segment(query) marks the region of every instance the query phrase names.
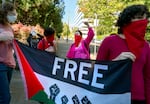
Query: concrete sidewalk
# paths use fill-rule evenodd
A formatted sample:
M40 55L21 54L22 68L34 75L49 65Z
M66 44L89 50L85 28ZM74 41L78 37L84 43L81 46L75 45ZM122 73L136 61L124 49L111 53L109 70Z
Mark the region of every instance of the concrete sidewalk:
M21 76L21 74L19 70L15 70L14 69L13 74L10 87L11 93L11 98L12 96L11 100L11 103L9 104L40 104L34 101L30 101L26 100L24 88L23 82Z

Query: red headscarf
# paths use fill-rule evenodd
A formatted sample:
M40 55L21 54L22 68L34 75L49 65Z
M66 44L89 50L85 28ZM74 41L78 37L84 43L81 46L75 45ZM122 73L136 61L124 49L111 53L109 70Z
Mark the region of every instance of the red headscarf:
M77 48L82 39L82 37L79 32L76 32L75 35L75 45Z
M147 19L143 19L143 20L134 21L123 27L123 34L125 35L129 50L136 56L137 59L141 53L143 47L145 42L145 38L144 40L145 35L148 22L148 21Z
M54 35L49 35L51 36L46 36L47 42L50 43L51 46L55 45L53 43L54 39Z

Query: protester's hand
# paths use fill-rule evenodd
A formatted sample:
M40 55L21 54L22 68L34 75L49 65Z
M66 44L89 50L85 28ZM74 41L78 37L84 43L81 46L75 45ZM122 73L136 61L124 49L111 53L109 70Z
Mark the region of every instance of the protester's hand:
M88 27L89 27L89 23L88 22L84 22L84 24Z
M133 61L135 61L136 57L133 53L129 52L123 52L114 59L113 60L113 61L118 60L131 59Z

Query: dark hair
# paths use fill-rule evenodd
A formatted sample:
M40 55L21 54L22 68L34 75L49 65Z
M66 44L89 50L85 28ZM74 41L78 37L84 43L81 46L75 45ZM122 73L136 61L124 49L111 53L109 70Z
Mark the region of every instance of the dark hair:
M82 37L82 32L80 30L76 30L75 32L79 32Z
M49 36L55 34L55 30L53 28L49 27L47 28L45 28L44 31L44 36Z
M13 3L10 2L6 2L2 4L2 8L7 14L7 12L12 11L15 9L16 9Z
M123 10L120 14L116 24L116 26L120 27L118 29L118 33L122 33L122 29L121 28L127 24L131 22L132 19L140 18L144 16L146 13L147 19L150 15L149 11L146 5L138 4L137 5L133 5L129 6Z
M7 20L6 20L4 12L0 7L0 22L1 24L5 24Z
M0 5L0 23L5 25L5 23L6 25L8 21L7 20L7 13L10 11L12 11L16 9L13 3L9 2L6 2Z

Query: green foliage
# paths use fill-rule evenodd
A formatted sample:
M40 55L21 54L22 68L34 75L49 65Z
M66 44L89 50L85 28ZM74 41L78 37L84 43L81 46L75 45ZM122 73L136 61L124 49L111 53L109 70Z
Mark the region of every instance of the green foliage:
M80 11L84 13L85 18L95 18L95 15L93 14L97 14L98 20L99 18L99 23L97 24L99 24L97 28L97 35L99 35L101 36L96 36L99 37L104 37L102 36L101 35L107 35L111 33L115 33L117 32L117 28L115 27L115 23L118 17L118 15L126 6L134 4L144 4L148 5L149 8L150 6L150 1L148 0L78 0L79 8L80 6ZM149 37L150 39L150 34L147 33L146 37L148 38Z
M64 23L63 28L63 36L67 36L71 33L70 32L68 24Z
M15 3L17 7L18 16L18 20L24 24L34 25L39 24L43 27L47 27L49 26L54 27L57 33L61 33L62 31L63 24L62 23L61 19L64 13L64 4L63 0L16 0Z
M146 38L150 43L150 25L149 23L146 34Z
M117 16L115 14L119 12L119 9L120 11L123 7L125 5L121 2L116 1L118 0L83 0L79 1L79 6L81 7L81 11L85 14L85 17L90 17L95 18L94 15L96 13L98 17L99 21L98 25L99 24L100 25L96 28L98 28L97 35L109 34L112 30L113 32L113 26L115 25L114 22L116 20Z
M146 38L150 43L150 24L149 24L147 29ZM149 8L150 11L150 1L149 0L145 0L145 3Z

